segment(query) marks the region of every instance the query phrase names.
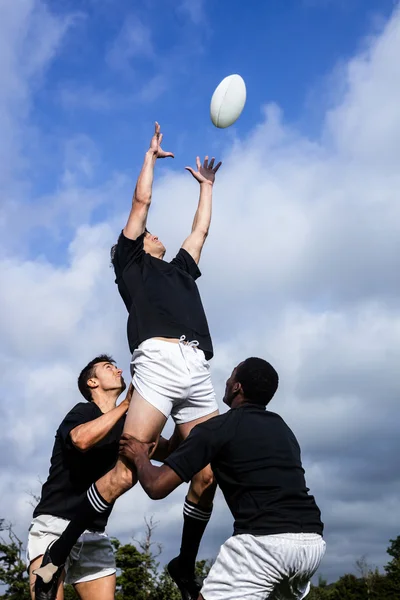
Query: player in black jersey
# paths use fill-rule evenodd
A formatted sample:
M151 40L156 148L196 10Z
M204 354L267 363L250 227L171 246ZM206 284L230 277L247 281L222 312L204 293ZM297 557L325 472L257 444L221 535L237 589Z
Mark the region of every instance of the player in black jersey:
M135 190L129 218L111 254L119 291L129 313L127 332L132 359L131 363L134 391L123 431L145 442L156 442L169 416L175 421L180 438L185 439L194 426L218 414L218 408L210 375L209 360L213 355L212 343L204 310L195 280L201 275L198 265L202 249L208 233L211 219L213 184L221 163L215 164L215 159L196 160L196 169L185 167L200 185L200 196L191 231L176 256L170 262L164 261L165 248L158 238L147 231L147 218L152 196L154 167L158 159L174 156L162 149L160 127L157 123ZM168 566L170 574L178 585L184 600L196 599L199 590L194 571L196 557L202 536L211 515L215 487L212 470L205 464L202 472L194 474L184 506L184 521L180 553ZM52 546L45 558L48 564L45 570L38 569L37 589L63 564L77 538L96 517L96 512L105 509L121 495L136 483L136 474L123 460L119 460L114 469L98 481L61 537ZM53 596L47 595L42 597L51 600Z
M152 499L164 498L183 482L190 479L209 462L234 518L234 534L223 545L204 583L199 600L237 600L242 597L251 600L300 600L308 594L311 578L317 569L325 551L325 543L322 537L323 527L319 508L306 486L299 445L294 434L279 415L265 409L278 388L278 376L274 368L264 360L252 357L244 361L235 368L227 381L224 402L231 408L228 412L196 426L185 441L166 459L161 467L153 466L149 459L150 444L143 444L124 434L121 444L121 453L135 465L140 483Z

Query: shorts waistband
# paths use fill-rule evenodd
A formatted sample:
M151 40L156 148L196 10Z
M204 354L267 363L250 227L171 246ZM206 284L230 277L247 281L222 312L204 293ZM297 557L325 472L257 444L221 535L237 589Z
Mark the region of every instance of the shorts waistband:
M272 534L264 536L256 536L259 537L264 537L269 540L276 540L277 543L286 541L289 542L294 542L304 544L313 544L321 542L323 538L320 534L312 533L283 533L281 534Z
M184 334L178 338L162 338L154 337L143 341L138 347L138 350L145 346L154 346L165 345L165 347L172 345L170 344L179 345L183 345L195 348L198 348L199 344L198 340L186 340L186 336Z

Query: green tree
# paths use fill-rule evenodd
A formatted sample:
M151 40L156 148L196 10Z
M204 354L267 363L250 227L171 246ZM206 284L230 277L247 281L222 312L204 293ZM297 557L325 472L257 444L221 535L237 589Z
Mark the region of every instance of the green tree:
M158 577L156 586L151 600L181 600L181 595L176 585L168 574L167 567L164 567L161 573Z
M73 585L68 584L64 586L64 600L78 600L79 597L78 596L76 593L74 588Z
M378 582L381 577L377 567L374 568L368 564L365 554L361 558L356 561L356 568L360 575L365 587L366 600L375 600L377 597L377 588Z
M390 545L387 550L387 552L392 559L384 568L386 573L387 585L388 588L392 594L392 598L400 598L400 536L396 536L398 537L390 541Z
M344 574L335 584L331 596L332 600L366 600L367 596L366 595L365 585L363 579L358 579L355 575L351 574Z
M23 543L14 532L12 526L4 521L4 519L0 519L0 531L6 533L6 537L0 537L0 584L6 585L6 591L0 598L4 600L30 600L29 580L25 562L23 559Z
M332 596L332 585L328 586L326 580L319 576L318 586L311 584L311 588L308 596L307 597L308 600L329 600Z
M116 564L119 573L117 577L117 587L116 600L147 600L151 597L155 590L156 564L153 556L140 551L132 544L121 545L120 541L113 538L113 545L115 550Z
M206 560L201 560L196 562L195 569L195 575L203 579L205 579L207 576L212 566L213 563L214 562L208 559Z

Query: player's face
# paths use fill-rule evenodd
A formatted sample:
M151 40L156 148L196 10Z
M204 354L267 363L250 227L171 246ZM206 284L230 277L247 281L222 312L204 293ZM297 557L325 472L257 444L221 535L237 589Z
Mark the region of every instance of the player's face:
M231 406L233 400L237 394L237 388L236 375L237 367L235 367L226 382L225 393L223 398L223 402L229 406Z
M125 381L122 376L122 370L115 365L107 362L103 362L96 365L95 373L95 377L97 380L99 385L99 389L104 391L117 390L123 391L126 387Z
M144 239L144 248L145 252L153 256L159 257L164 255L166 250L164 246L157 236L153 235L149 232L147 232Z

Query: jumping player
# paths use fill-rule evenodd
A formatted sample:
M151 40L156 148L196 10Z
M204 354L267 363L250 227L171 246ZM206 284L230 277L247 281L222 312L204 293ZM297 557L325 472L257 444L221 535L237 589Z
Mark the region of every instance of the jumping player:
M132 358L131 365L134 391L123 431L145 442L156 442L169 416L174 419L180 436L185 439L195 425L217 415L218 411L208 363L214 354L206 317L195 280L201 275L198 266L202 249L208 233L211 219L212 193L215 175L222 163L215 164L215 159L206 157L203 164L197 159L197 170L185 167L200 184L200 197L191 232L172 262L164 261L165 248L158 237L148 232L146 227L148 212L151 203L154 168L157 159L174 156L161 148L162 135L158 122L135 189L129 218L112 252L112 257L118 288L129 314L127 331ZM37 574L36 589L40 590L43 581L53 581L57 568L63 565L78 536L86 529L101 510L106 509L121 495L136 483L136 474L125 460L119 460L113 470L93 484L75 517L60 538L49 549ZM168 570L180 589L184 600L197 599L199 587L195 579L194 568L200 542L211 513L215 487L210 466L204 465L204 469L193 477L184 506L184 521L180 554L170 562ZM45 598L55 598L53 592Z
M306 486L298 442L293 433L280 416L265 409L278 388L278 375L270 363L258 358L249 358L236 367L227 381L224 400L231 410L195 427L187 439L166 459L161 467L153 466L149 460L149 450L153 445L144 444L124 435L121 441L121 454L134 464L141 485L152 499L163 499L184 481L190 481L194 474L210 463L216 478L235 520L233 536L224 543L204 583L199 600L236 600L241 597L250 600L300 600L309 593L311 578L316 571L325 551L325 543L322 537L323 528L318 507Z

